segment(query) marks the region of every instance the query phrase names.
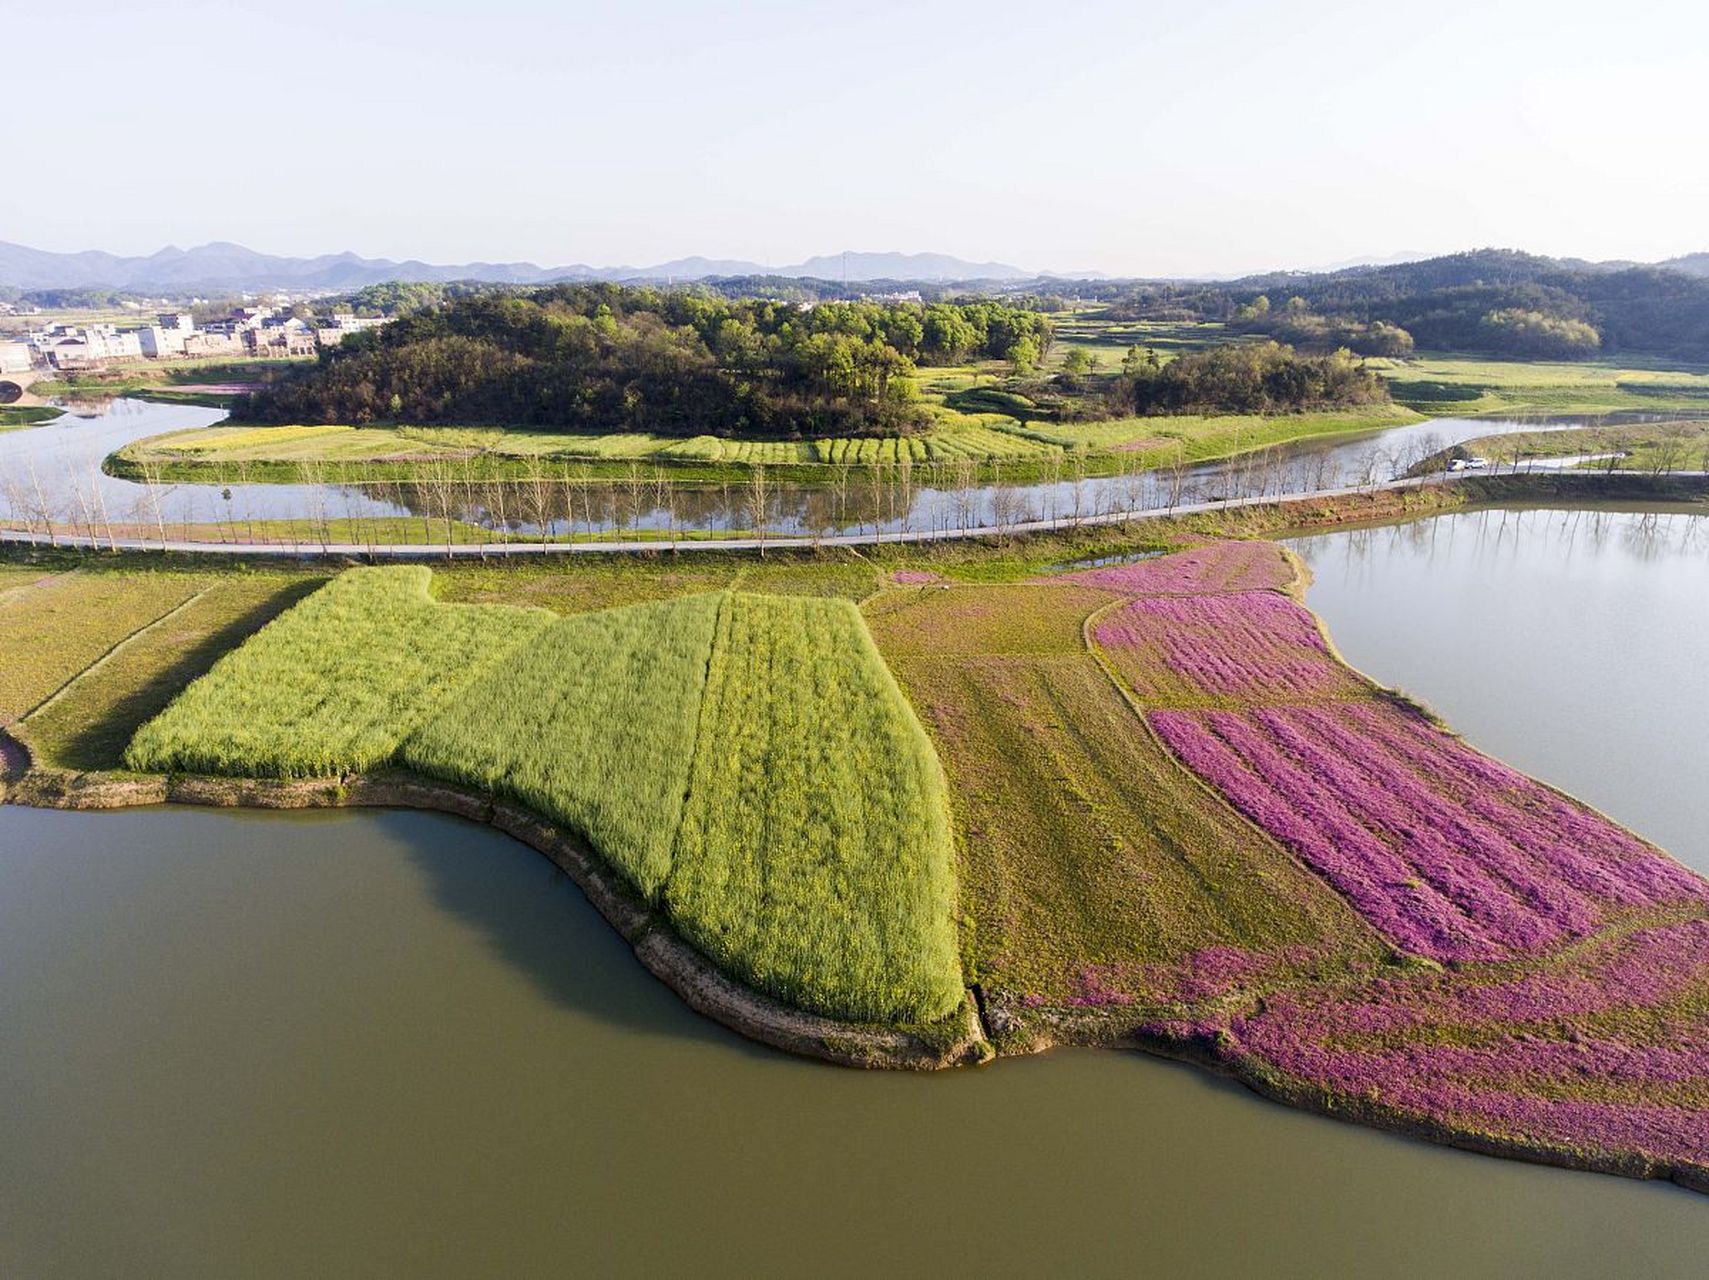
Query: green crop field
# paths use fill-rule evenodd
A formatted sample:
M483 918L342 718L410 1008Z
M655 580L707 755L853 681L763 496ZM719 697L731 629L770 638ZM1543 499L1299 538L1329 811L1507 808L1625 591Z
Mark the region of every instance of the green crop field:
M842 601L736 595L729 597L719 623L701 716L691 785L666 896L672 916L690 940L728 969L803 1006L865 1018L921 1021L947 1015L962 998L952 917L955 895L947 802L937 758L851 604Z
M389 761L408 734L492 663L499 662L552 620L548 612L500 606L439 606L428 597L429 569L409 567L350 570L227 656L136 736L125 756L131 768L148 771L184 771L282 777L326 776L369 768Z
M519 800L545 817L587 838L646 898L655 899L671 870L672 846L686 792L721 594L709 594L578 615L554 621L508 660L495 665L404 742L400 759L415 770Z
M254 635L137 732L125 757L132 769L289 777L340 774L396 763L519 801L587 840L717 964L757 988L819 1013L860 1020L929 1023L950 1014L963 999L953 923L956 891L944 779L928 740L883 663L855 606L832 595L764 596L727 591L560 617L541 609L436 603L425 568L351 569Z

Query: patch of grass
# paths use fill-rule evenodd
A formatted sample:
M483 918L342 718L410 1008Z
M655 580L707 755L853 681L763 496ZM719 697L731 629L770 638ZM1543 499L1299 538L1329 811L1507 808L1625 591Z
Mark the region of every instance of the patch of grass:
M1032 424L1024 432L1031 438L1072 450L1112 450L1134 455L1131 461L1136 466L1149 468L1167 465L1178 457L1187 462L1202 461L1315 437L1379 430L1416 421L1419 415L1399 406L1385 405L1350 411L1262 416L1143 416L1082 423Z
M48 406L14 406L0 406L0 430L4 430L34 425L60 417L64 411Z
M925 1023L949 1014L963 998L952 919L956 896L947 799L933 749L851 604L842 601L738 595L729 596L720 617L701 715L692 778L665 898L671 917L686 937L727 970L802 1007L854 1019Z
M1456 456L1479 456L1499 465L1521 464L1528 459L1568 458L1583 455L1602 456L1602 460L1583 463L1586 469L1614 468L1663 474L1683 470L1709 470L1709 421L1627 424L1491 436L1469 441L1450 451Z
M128 638L99 663L86 669L15 729L39 765L77 771L115 769L121 766L125 747L139 726L162 711L187 683L205 673L214 661L324 581L322 575L290 573L212 576L207 587L183 606Z
M1420 353L1416 358L1370 362L1389 382L1396 400L1433 415L1468 416L1521 413L1691 410L1709 404L1709 374L1700 369L1682 369L1636 359L1571 362L1515 361L1439 353Z
M203 578L188 574L140 571L129 573L64 574L10 591L0 602L0 725L26 715L122 640L181 605L205 585Z
M721 595L701 595L562 618L543 629L510 659L494 665L404 742L400 759L412 769L516 800L588 840L648 899L656 899L671 869L672 849L689 780L698 720Z
M410 567L351 569L222 659L157 718L142 726L125 754L127 766L144 771L184 771L278 777L327 776L370 768L390 760L406 736L488 668L528 641L551 620L546 612L499 606L469 608L437 604L428 597L429 569Z

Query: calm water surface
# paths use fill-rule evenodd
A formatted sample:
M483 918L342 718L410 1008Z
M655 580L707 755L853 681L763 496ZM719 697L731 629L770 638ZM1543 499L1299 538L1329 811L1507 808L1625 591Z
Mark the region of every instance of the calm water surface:
M1589 801L1709 875L1709 516L1657 508L1646 510L1490 510L1300 539L1291 543L1315 572L1308 603L1325 619L1346 659L1383 682L1420 696L1478 746Z
M1628 414L1496 420L1442 418L1374 432L1306 440L1244 457L1186 468L1178 480L1164 472L955 487L949 473L918 464L906 479L854 475L845 485L772 484L757 498L745 484L656 486L643 467L633 482L551 486L541 514L525 514L528 496L513 485L500 492L491 485L412 486L398 483L244 484L235 465L225 484L177 483L149 486L105 475L100 466L106 455L138 439L218 423L225 411L118 398L34 428L0 433L0 518L81 528L126 524L152 528L195 523L223 527L230 542L253 538L248 522L277 519L338 520L403 517L423 518L422 542L444 536L430 522L446 515L494 528L555 534L668 529L725 532L763 528L770 533L804 536L871 531L939 531L1161 508L1204 500L1307 492L1389 479L1451 443L1487 435L1669 416Z
M81 815L0 808L0 1275L119 1274L835 1274L1697 1276L1709 1251L1709 1199L1665 1187L1464 1155L1292 1112L1189 1069L1130 1054L1075 1050L925 1077L835 1069L760 1050L695 1016L647 974L566 879L536 854L489 830L431 814L250 814L171 809ZM1612 515L1599 539L1573 539L1557 514L1453 517L1374 536L1338 534L1305 545L1319 576L1313 596L1355 662L1432 700L1480 742L1590 796L1657 839L1701 823L1702 746L1657 729L1709 710L1701 674L1656 634L1703 623L1709 568L1689 525ZM1582 646L1621 660L1612 673L1565 660ZM1625 703L1642 699L1648 729L1620 736ZM1517 585L1546 574L1575 604Z

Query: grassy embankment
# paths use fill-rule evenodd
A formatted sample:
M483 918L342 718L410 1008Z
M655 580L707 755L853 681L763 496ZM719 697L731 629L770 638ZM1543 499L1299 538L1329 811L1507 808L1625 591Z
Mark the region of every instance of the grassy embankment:
M730 594L563 619L539 609L439 604L428 597L426 568L351 570L229 655L135 736L125 758L132 769L282 777L339 776L401 762L419 772L518 798L590 841L648 902L717 964L760 990L813 1012L861 1021L924 1025L951 1015L962 999L951 923L955 891L941 774L929 746L849 603Z
M1473 439L1421 463L1415 470L1422 474L1442 467L1450 457L1482 457L1497 467L1523 467L1526 461L1584 457L1577 469L1637 471L1659 476L1685 471L1709 471L1709 421L1674 421L1521 433Z
M62 410L48 406L0 406L0 431L35 425L61 416Z
M1429 416L1455 417L1636 412L1688 412L1709 408L1709 373L1703 369L1630 359L1573 362L1513 361L1439 353L1423 353L1405 360L1372 359L1369 363L1388 379L1394 400Z

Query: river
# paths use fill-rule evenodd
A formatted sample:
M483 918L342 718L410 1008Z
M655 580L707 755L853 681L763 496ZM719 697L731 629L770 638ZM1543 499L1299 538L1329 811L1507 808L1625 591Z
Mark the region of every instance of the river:
M80 530L124 523L183 537L183 525L199 524L223 530L230 541L247 540L252 522L277 519L321 520L449 516L520 533L607 533L625 530L731 531L761 529L782 536L946 530L1142 510L1220 498L1289 494L1390 479L1444 446L1478 436L1666 416L1637 414L1511 419L1435 419L1380 431L1307 440L1237 459L1186 468L1178 478L1166 472L936 488L930 468L918 465L907 478L854 476L847 485L772 483L758 496L746 485L656 485L644 469L633 484L553 485L538 514L525 514L526 497L508 485L508 509L491 485L374 483L145 485L104 475L100 463L111 452L144 437L217 423L223 410L118 398L29 429L0 433L0 518L46 528L46 518ZM444 536L424 523L422 542Z
M1192 1069L1131 1054L1077 1049L932 1076L847 1071L763 1051L696 1016L647 974L567 879L536 854L486 828L420 813L257 814L166 808L107 814L4 809L0 825L0 1274L37 1276L101 1274L843 1274L956 1272L1089 1275L1698 1276L1709 1247L1709 1201L1678 1189L1471 1156L1287 1110ZM1657 839L1681 832L1701 869L1704 683L1698 654L1709 584L1703 519L1657 513L1481 513L1300 541L1318 576L1311 593L1352 660L1436 703L1479 743L1583 792Z

